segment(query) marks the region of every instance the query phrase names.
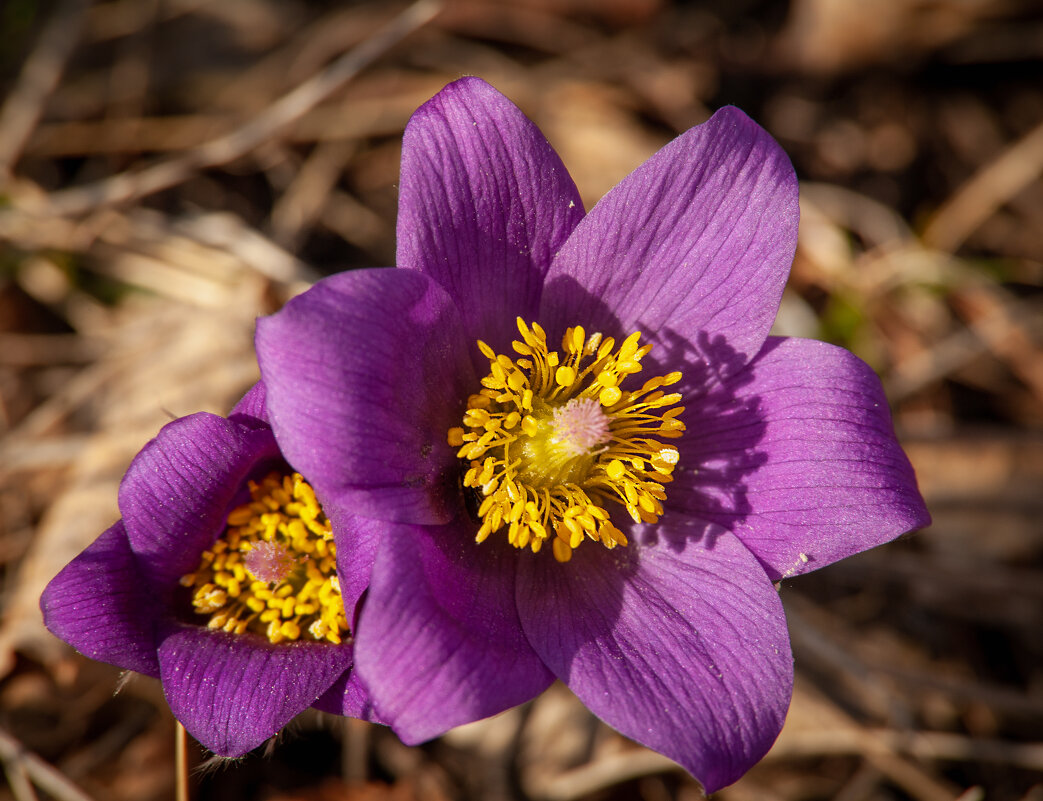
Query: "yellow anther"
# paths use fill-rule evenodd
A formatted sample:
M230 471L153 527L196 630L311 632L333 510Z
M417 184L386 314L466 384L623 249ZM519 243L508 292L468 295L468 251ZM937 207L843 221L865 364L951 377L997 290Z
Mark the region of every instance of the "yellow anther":
M578 354L583 352L585 337L585 332L582 326L575 326L571 331L572 339L570 349L567 344L565 349Z
M284 638L291 640L296 640L300 635L300 628L294 621L289 620L283 622L280 626L280 632Z
M620 347L618 355L618 360L622 362L630 360L638 350L638 345L640 337L640 332L634 332L628 336Z
M563 387L571 386L575 381L577 376L576 372L572 367L566 366L557 367L555 374L555 379L557 384Z
M577 527L577 529L570 532L569 541L570 547L574 549L582 543L584 538L584 534L582 530Z
M249 506L240 506L230 513L227 520L227 525L232 526L241 526L246 524L250 521L254 514Z
M603 389L599 394L599 402L606 407L612 406L618 402L622 396L622 392L616 386L611 386Z
M489 421L490 416L487 410L482 408L475 408L468 410L465 414L465 424L470 427L482 427Z

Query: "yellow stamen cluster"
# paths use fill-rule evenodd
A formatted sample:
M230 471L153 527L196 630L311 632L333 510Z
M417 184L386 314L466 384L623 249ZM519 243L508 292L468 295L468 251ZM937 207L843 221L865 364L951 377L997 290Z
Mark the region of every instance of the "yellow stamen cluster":
M349 630L336 571L336 552L331 529L311 486L298 474L284 475L274 472L259 482L249 482L251 501L234 509L228 516L226 530L210 549L203 552L199 568L181 578L181 585L193 588L192 604L196 613L210 616L208 627L236 634L251 632L266 636L273 644L302 638L339 644Z
M519 317L517 324L522 340L511 343L520 358L513 359L495 352L481 340L477 344L490 363L490 372L482 381L483 389L469 398L462 426L450 429L447 440L470 465L462 483L480 493L478 543L507 524L510 544L537 552L549 538L556 560L566 563L584 538L599 541L607 548L628 544L624 533L609 520L608 501L621 503L636 523L655 523L663 512L664 489L679 458L678 450L659 441L678 437L683 433L681 394L660 391L682 379L678 372L650 379L633 392L622 387L627 377L641 371L640 361L653 347L639 344L640 332L632 333L617 349L614 340L595 333L588 337L581 326L569 328L562 339L562 354L548 349L545 331L536 323L529 327Z

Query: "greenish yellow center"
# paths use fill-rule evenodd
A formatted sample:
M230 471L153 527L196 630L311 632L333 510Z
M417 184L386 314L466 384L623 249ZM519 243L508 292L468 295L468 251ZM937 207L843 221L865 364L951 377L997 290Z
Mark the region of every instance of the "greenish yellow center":
M565 563L585 538L597 541L609 549L628 544L624 533L610 521L609 502L622 505L636 523L655 523L663 513L664 489L680 456L677 449L660 441L682 436L680 393L664 393L661 388L681 381L678 371L646 380L638 389L623 388L629 377L641 371L641 359L650 352L652 344L640 345L640 332L629 335L617 349L614 340L595 333L588 337L581 326L569 328L562 339L562 353L548 349L545 331L535 323L530 327L519 317L517 324L522 340L511 343L519 358L495 353L484 341L477 344L491 365L480 392L469 397L462 425L449 430L448 441L469 465L462 483L480 493L478 543L506 525L510 544L537 552L549 538L555 559Z
M192 603L195 613L209 616L208 627L236 634L251 632L265 636L273 643L303 639L339 643L349 630L336 571L336 552L330 525L310 485L298 474L272 473L259 482L249 481L250 502L237 507L228 516L225 532L209 550L203 552L199 568L181 578L181 585L193 588Z

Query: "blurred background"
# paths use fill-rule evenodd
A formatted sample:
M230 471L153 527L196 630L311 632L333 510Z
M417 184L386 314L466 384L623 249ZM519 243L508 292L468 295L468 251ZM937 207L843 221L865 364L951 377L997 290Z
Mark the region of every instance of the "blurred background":
M7 0L0 4L0 567L0 758L6 778L0 799L158 801L174 797L174 725L156 681L132 677L115 696L119 671L78 656L43 630L36 603L44 583L117 517L117 483L134 453L169 419L201 410L224 413L257 376L252 346L253 322L326 273L393 262L400 138L410 113L451 79L474 73L494 83L540 125L574 176L588 206L662 145L724 104L737 104L769 130L790 154L802 183L800 245L776 331L825 339L851 348L879 372L935 521L931 529L782 585L798 668L795 697L786 728L766 760L716 798L726 801L1043 801L1043 6L1030 0L714 0L447 0L441 5L321 0ZM702 792L683 771L598 724L561 685L523 707L410 749L381 727L306 713L277 742L239 761L213 763L191 742L194 798L338 801L491 799L696 801Z

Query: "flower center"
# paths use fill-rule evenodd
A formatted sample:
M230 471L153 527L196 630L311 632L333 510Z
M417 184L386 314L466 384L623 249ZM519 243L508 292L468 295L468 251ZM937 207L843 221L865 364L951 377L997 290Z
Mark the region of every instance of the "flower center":
M685 427L677 418L683 411L680 393L663 393L660 388L678 383L682 375L677 372L649 379L636 391L622 388L627 377L641 371L640 362L653 345L639 345L640 332L631 333L616 350L614 340L595 333L588 337L580 326L567 329L562 342L563 355L548 349L545 332L535 323L530 327L519 318L517 324L523 340L511 343L521 359L498 354L482 341L477 344L491 365L480 392L469 397L462 425L448 431L448 444L459 448L457 455L469 463L463 484L480 492L478 543L506 524L511 545L538 552L548 538L557 561L566 562L584 539L599 541L607 548L628 544L625 535L610 520L609 501L623 505L635 523L655 523L663 512L664 489L679 458L678 450L658 440L680 437Z
M198 569L180 578L181 585L193 588L192 604L196 613L210 616L207 627L237 634L251 632L264 635L273 643L302 638L338 644L349 630L336 571L336 552L329 523L310 486L299 474L283 475L273 472L259 482L248 482L251 501L229 512L225 531L210 550L204 551Z

